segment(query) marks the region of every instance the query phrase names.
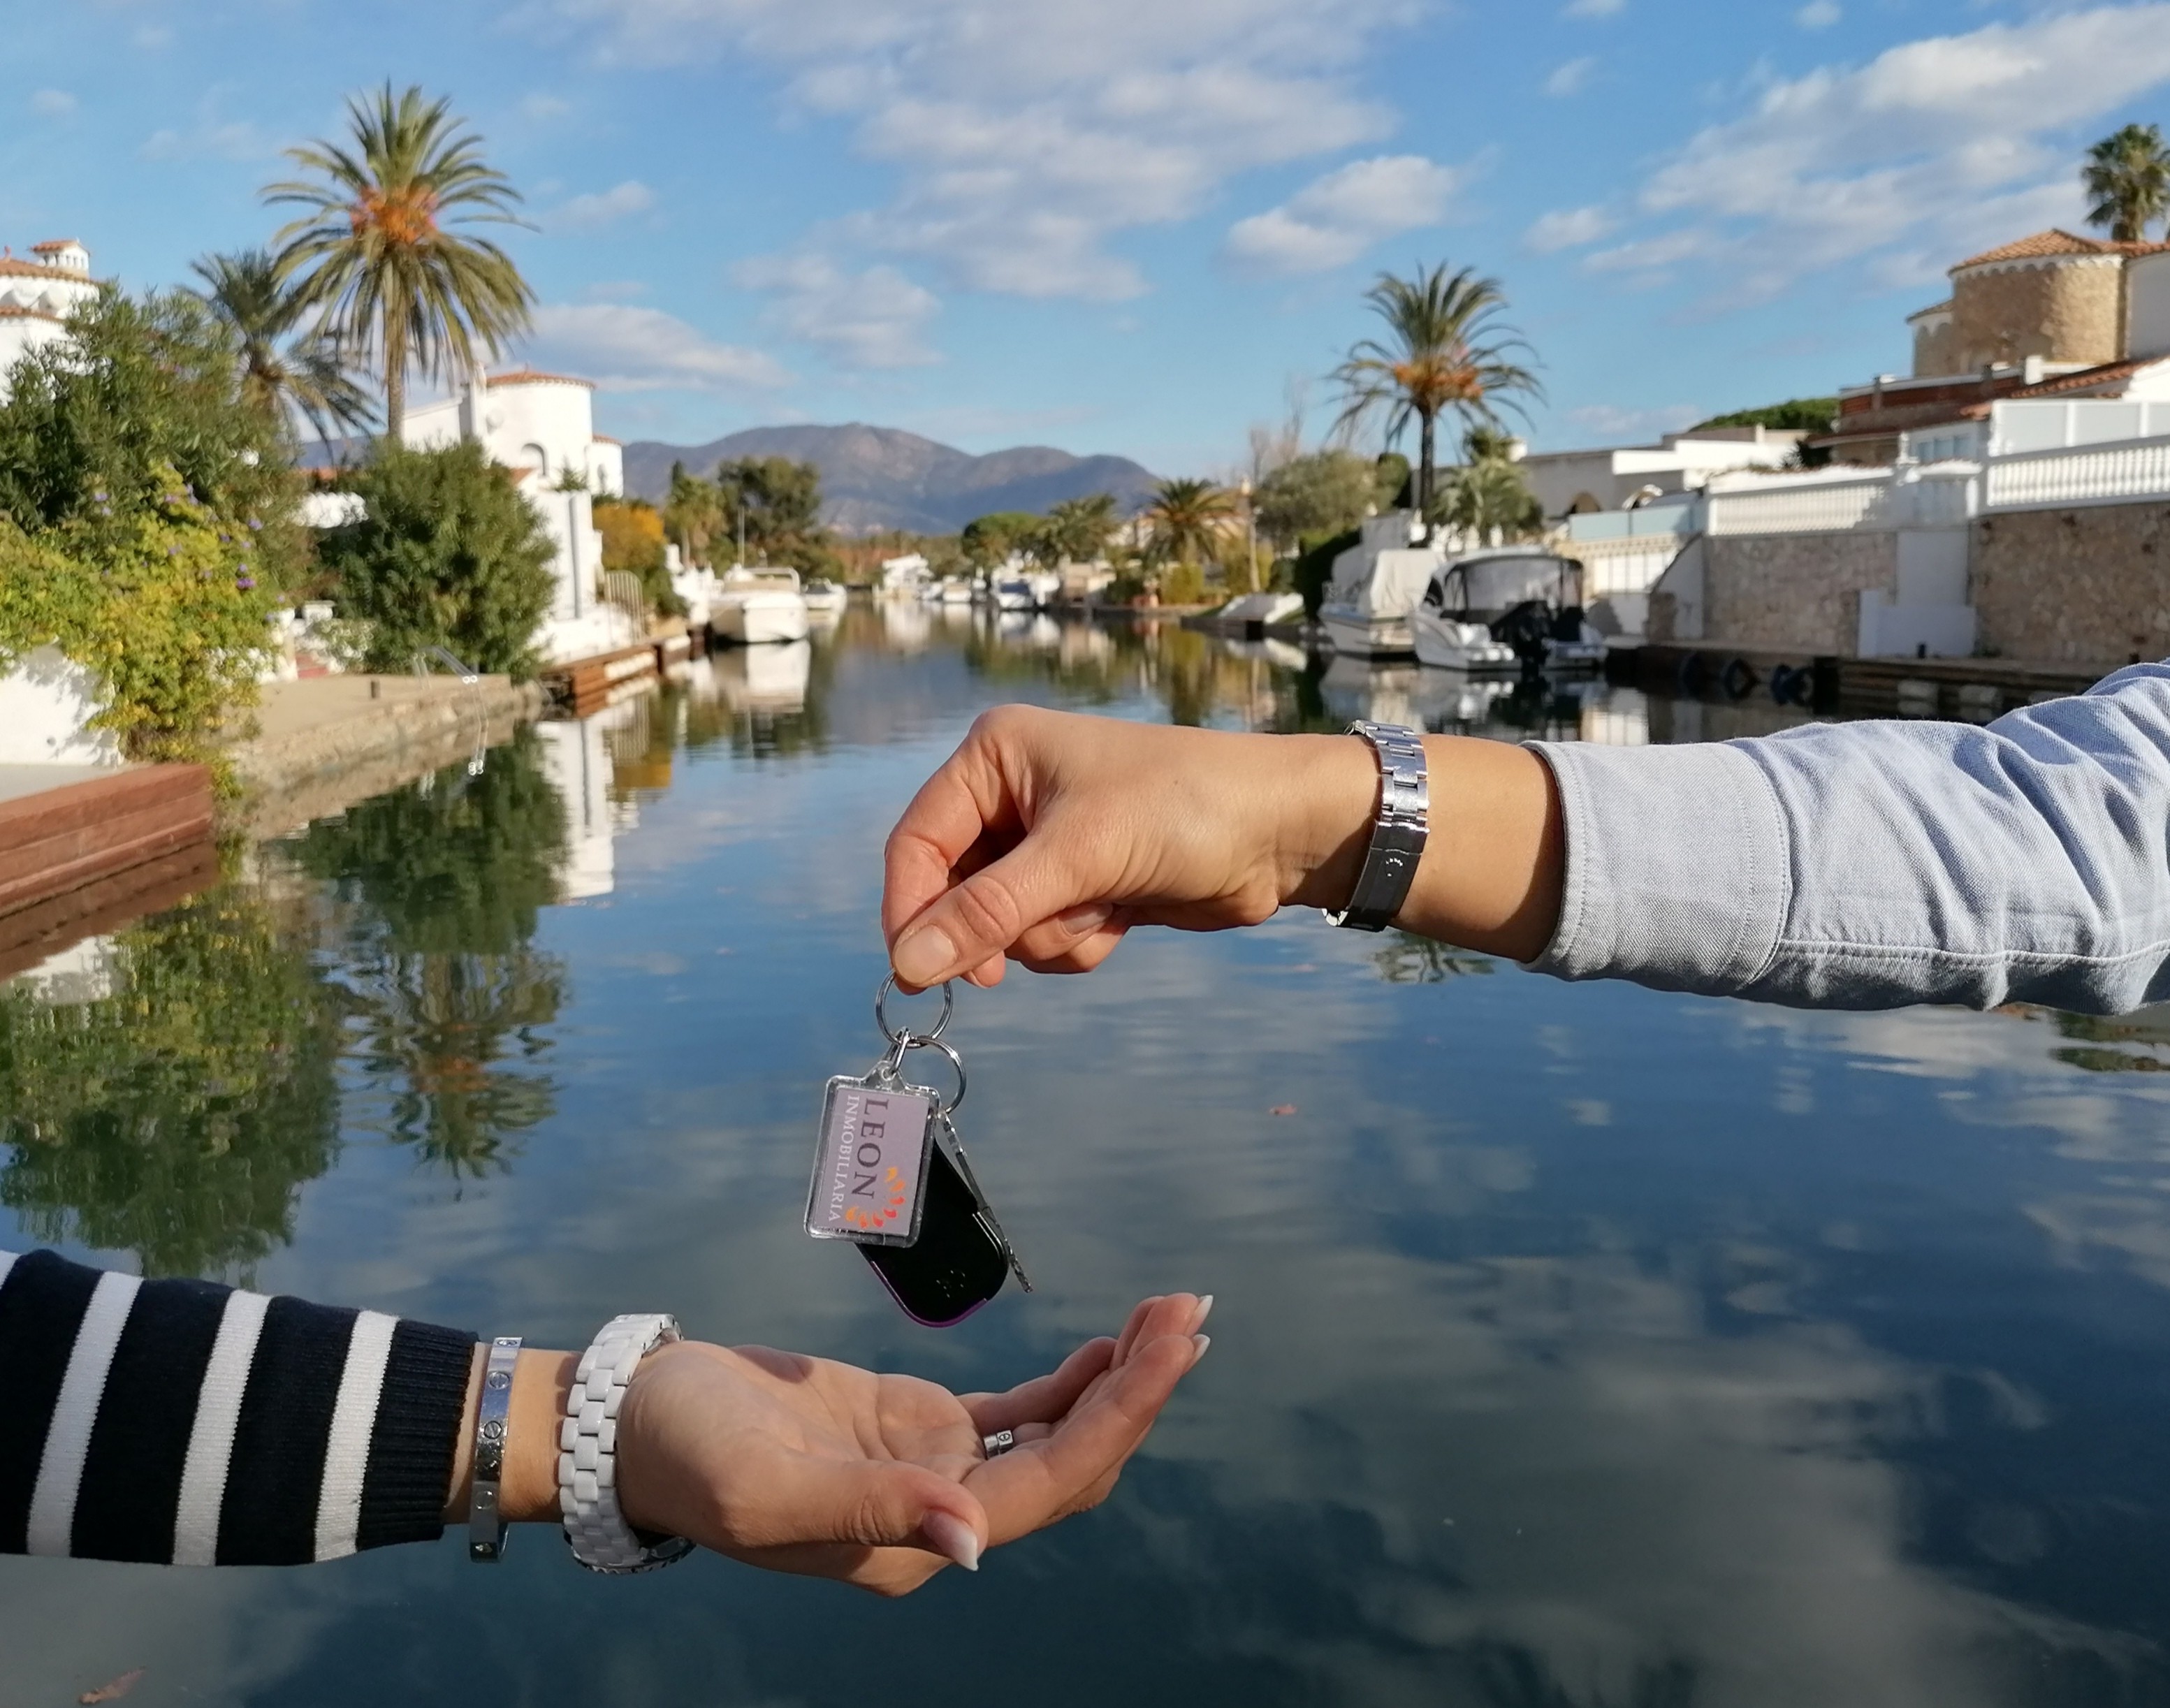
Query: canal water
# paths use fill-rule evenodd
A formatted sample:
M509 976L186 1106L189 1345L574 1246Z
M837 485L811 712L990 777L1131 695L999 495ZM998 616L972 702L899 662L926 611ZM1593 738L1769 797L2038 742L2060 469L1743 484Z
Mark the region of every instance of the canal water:
M1499 1705L1499 1708L2132 1704L2170 1697L2170 1025L2023 1011L1823 1016L1547 979L1408 939L1360 937L1296 913L1239 936L1135 936L1099 974L961 992L953 1033L973 1072L961 1131L1039 1285L945 1332L903 1320L854 1255L799 1230L820 1082L872 1060L879 850L896 811L985 705L1021 699L1136 718L1288 729L1378 714L1513 738L1679 739L1776 723L1777 710L1461 691L1432 672L1316 669L1282 647L863 609L810 648L727 656L585 723L555 723L243 857L224 885L0 989L0 1246L38 1242L152 1273L198 1273L573 1346L617 1310L668 1307L703 1337L773 1342L986 1388L1040 1370L1152 1290L1215 1292L1214 1347L1107 1506L894 1604L704 1557L638 1581L590 1577L547 1531L521 1533L501 1570L470 1568L453 1540L294 1572L197 1572L0 1560L0 1704L58 1705L140 1668L129 1703L809 1705Z

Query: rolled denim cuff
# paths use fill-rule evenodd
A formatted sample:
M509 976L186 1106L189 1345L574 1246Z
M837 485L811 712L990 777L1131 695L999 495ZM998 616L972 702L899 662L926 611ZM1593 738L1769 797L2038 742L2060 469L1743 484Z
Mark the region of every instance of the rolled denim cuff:
M1791 889L1788 833L1778 799L1766 774L1747 755L1724 743L1633 748L1532 742L1558 781L1566 842L1561 916L1551 942L1527 968L1566 979L1624 978L1658 988L1732 995L1751 985L1770 966L1784 927Z

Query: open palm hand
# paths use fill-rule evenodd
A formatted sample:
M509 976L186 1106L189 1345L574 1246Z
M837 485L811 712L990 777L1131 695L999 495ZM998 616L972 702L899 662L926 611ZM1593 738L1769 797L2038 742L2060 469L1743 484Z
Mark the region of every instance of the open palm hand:
M625 1512L636 1526L685 1535L721 1553L769 1569L836 1577L887 1594L907 1593L952 1560L975 1568L979 1554L1100 1502L1205 1343L1197 1332L1210 1301L1180 1293L1141 1302L1118 1339L1098 1338L1077 1349L1057 1370L1002 1394L954 1395L938 1384L758 1347L729 1348L689 1341L660 1348L641 1364L620 1414L618 1490ZM990 1460L982 1438L1007 1428L1018 1444Z

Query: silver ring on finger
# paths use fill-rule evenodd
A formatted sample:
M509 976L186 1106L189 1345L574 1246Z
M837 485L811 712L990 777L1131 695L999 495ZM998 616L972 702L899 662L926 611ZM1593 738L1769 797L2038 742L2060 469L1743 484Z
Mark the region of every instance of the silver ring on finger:
M990 1460L1012 1450L1017 1444L1014 1431L1006 1428L983 1437L982 1444L985 1456Z

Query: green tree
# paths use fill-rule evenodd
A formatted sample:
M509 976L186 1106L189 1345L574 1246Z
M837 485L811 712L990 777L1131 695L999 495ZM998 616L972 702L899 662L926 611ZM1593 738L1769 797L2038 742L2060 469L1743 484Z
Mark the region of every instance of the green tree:
M1117 501L1113 494L1099 493L1063 500L1051 506L1040 533L1052 562L1093 563L1101 560L1118 524Z
M632 574L639 582L643 595L651 610L670 616L684 616L687 608L671 584L667 563L665 519L651 503L640 498L601 498L592 503L593 520L602 541L602 563L605 570Z
M1802 430L1816 432L1828 431L1835 424L1838 403L1835 397L1799 398L1718 415L1697 424L1690 433L1717 429L1761 426L1777 430Z
M1174 602L1194 603L1203 593L1203 579L1195 573L1200 558L1216 556L1237 510L1237 496L1231 491L1203 479L1177 478L1160 482L1144 514L1153 552L1161 561L1175 564L1179 572L1163 584L1162 594Z
M386 436L398 440L404 423L406 379L410 368L425 377L471 372L483 352L494 360L507 341L529 328L534 294L509 254L474 227L521 224L511 211L522 200L505 177L483 160L480 142L451 111L448 99L429 101L417 86L395 98L388 81L373 97L349 99L349 138L286 151L293 165L314 177L275 182L263 191L267 202L304 211L278 232L280 272L319 314L321 328L346 345L373 355L382 375Z
M310 311L303 294L281 277L275 261L266 250L253 249L200 259L192 267L204 284L198 295L233 340L241 397L291 435L297 414L307 420L320 439L329 440L333 430L364 430L374 421L374 409L353 376L338 339L317 330L297 330Z
M1544 520L1542 504L1532 492L1520 463L1511 456L1507 436L1488 430L1472 429L1466 437L1464 464L1452 472L1435 518L1478 540L1518 540L1540 532Z
M1027 550L1045 526L1045 519L1028 511L991 512L968 522L959 534L959 546L966 563L977 570L991 570L1002 564L1013 552Z
M323 534L320 548L345 613L371 626L366 661L371 670L406 670L419 650L438 644L476 669L527 679L537 668L532 640L553 597L553 542L536 510L474 441L427 451L410 450L388 438L378 440L367 461L344 482L362 500L363 515Z
M1496 426L1500 403L1519 409L1521 397L1542 397L1534 372L1513 359L1527 343L1500 318L1506 302L1496 281L1467 268L1451 274L1444 263L1407 279L1382 273L1365 299L1387 327L1385 337L1359 341L1334 373L1343 405L1336 430L1353 431L1368 419L1384 413L1386 439L1397 441L1413 419L1420 429L1414 508L1429 516L1434 500L1436 423L1442 414L1459 418L1466 426Z
M243 397L236 353L205 303L189 292L154 293L137 300L110 289L70 316L68 334L23 356L9 371L0 411L0 513L35 539L53 531L126 529L168 516L169 495L179 491L213 520L251 580L271 592L297 590L310 573L311 543L297 517L301 485L281 427Z
M716 482L724 498L726 520L735 528L742 519L748 552L754 561L788 566L809 572L827 572L836 564L826 531L820 524L820 472L815 463L772 456L727 461L719 465Z
M2091 223L2107 227L2113 242L2145 241L2147 226L2170 211L2170 155L2158 125L2129 124L2091 147L2081 169L2082 187L2091 203L2087 216Z
M711 543L728 536L732 524L727 500L718 483L687 473L682 462L673 462L669 489L662 515L666 538L678 545L687 563L698 567L713 567Z
M1378 504L1376 468L1372 462L1343 449L1328 449L1293 457L1263 477L1253 494L1258 529L1264 537L1286 549L1295 549L1305 542L1355 527Z
M31 1239L135 1252L146 1275L215 1274L251 1265L289 1238L299 1186L327 1171L338 1153L339 1102L334 1069L345 998L313 965L307 941L281 931L256 892L229 883L120 932L114 951L114 994L85 1004L48 1004L24 985L0 985L0 1200L19 1212Z

